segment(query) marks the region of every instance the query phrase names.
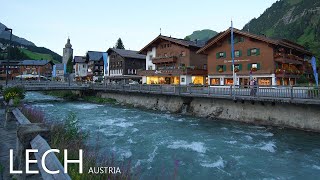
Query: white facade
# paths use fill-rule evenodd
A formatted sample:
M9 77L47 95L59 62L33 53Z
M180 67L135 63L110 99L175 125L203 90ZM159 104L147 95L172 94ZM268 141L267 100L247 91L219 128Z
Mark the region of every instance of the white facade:
M156 47L153 47L152 50L147 52L146 59L146 70L156 70L156 68L155 64L152 63L152 58L156 57Z
M85 63L76 63L74 66L75 72L75 76L78 77L86 77L88 73L88 65Z
M181 75L180 78L180 85L190 85L188 84L192 83L192 76L190 75Z
M147 52L146 59L146 70L156 70L156 65L152 63L152 58L156 57L156 47L153 47L152 50ZM147 83L147 77L145 76L142 77L142 82L143 84Z

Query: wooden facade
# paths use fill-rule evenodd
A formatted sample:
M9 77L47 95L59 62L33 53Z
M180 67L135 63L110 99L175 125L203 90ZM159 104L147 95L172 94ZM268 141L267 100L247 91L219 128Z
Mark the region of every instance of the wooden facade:
M188 77L185 76L190 76L189 79L193 76L199 76L203 77L207 76L207 55L199 54L195 53L205 44L196 42L173 38L160 35L141 50L139 53L146 54L154 48L156 49L155 57L152 57L151 59L156 68L153 70L144 70L139 72L139 75L143 76L146 78L154 79L152 83L150 80L146 80L146 84L179 84L183 83L188 84L194 83L191 80L187 82ZM202 78L202 82L198 82L195 84L205 84L205 78Z
M292 42L285 40L276 40L268 38L264 36L260 36L234 29L235 50L235 70L237 77L237 85L249 85L250 78L256 78L259 85L295 85L297 79L303 74L305 74L309 77L312 73L309 60L312 54L301 46ZM208 43L197 52L199 53L208 55L208 76L210 85L233 85L233 79L232 74L233 72L231 52L231 45L230 41L231 37L231 30L229 29L208 41Z

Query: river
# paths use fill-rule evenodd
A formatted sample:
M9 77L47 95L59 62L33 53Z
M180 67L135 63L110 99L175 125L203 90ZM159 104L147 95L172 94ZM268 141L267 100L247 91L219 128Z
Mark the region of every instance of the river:
M166 179L176 174L177 179L315 179L320 177L320 134L287 129L251 125L234 122L208 120L204 119L176 114L172 114L125 107L118 105L101 105L83 102L51 101L57 98L34 92L28 92L25 99L26 103L43 110L48 120L61 121L71 112L75 113L82 128L90 132L88 145L98 144L94 141L99 141L99 155L114 153L118 161L131 161L133 172L138 172L138 176L142 179ZM173 173L176 166L177 172Z

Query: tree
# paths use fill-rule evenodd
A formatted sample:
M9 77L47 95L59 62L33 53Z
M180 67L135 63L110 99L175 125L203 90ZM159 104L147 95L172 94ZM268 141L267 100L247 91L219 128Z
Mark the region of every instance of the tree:
M71 58L69 58L67 63L66 68L67 73L71 74L73 71L73 67L72 56L69 57Z
M186 40L191 41L191 40L190 36L187 36L183 39Z
M122 42L121 38L119 38L116 43L115 48L118 49L125 49L123 42Z

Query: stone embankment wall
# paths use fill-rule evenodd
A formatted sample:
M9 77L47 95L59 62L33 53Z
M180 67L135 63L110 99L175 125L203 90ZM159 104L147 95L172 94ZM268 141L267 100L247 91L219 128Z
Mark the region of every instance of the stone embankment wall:
M121 104L130 105L134 107L144 108L175 113L185 113L191 115L212 119L217 119L237 121L248 123L252 123L264 125L270 125L315 131L320 132L320 105L300 105L285 103L258 102L248 101L240 101L236 102L231 100L224 99L202 98L183 97L147 94L135 93L122 93L100 92L96 95L103 98L112 98Z

